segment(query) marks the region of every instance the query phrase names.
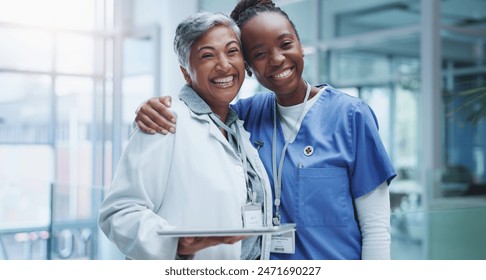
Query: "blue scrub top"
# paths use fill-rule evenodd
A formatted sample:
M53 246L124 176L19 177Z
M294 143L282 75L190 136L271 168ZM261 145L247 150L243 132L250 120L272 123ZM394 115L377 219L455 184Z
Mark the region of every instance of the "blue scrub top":
M360 99L347 95L328 86L304 118L295 140L288 148L283 169L281 207L281 223L297 223L295 254L272 253L270 258L283 260L298 259L361 259L361 251L362 239L353 204L353 200L372 191L384 181L389 182L397 175L384 147L378 132L378 124L372 109ZM250 98L238 101L233 107L245 123L245 127L251 134L251 140L257 148L273 186L272 153L273 122L275 97L272 92L258 94ZM279 119L277 121L277 162L279 162L282 149L285 142ZM308 145L314 148L313 154L309 155L303 152Z

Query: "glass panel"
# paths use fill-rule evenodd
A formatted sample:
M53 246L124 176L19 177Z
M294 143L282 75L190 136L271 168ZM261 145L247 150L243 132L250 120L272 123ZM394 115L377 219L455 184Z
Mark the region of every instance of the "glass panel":
M117 0L106 0L102 3L99 1L95 2L96 4L103 4L103 8L102 9L99 5L98 11L102 11L104 12L103 16L101 16L97 19L99 27L100 26L104 26L106 31L107 30L113 30L115 24L114 21L114 17L115 1Z
M93 91L94 87L92 78L70 77L64 77L62 76L56 79L56 93L58 105L58 121L62 123L68 123L71 117L75 117L77 123L86 125L92 121L93 117ZM83 139L87 139L87 134L83 136Z
M121 114L122 119L121 136L122 149L126 143L129 134L133 127L135 112L140 105L142 100L145 100L156 95L154 76L159 74L156 69L157 57L155 51L155 38L145 36L123 37L123 58L122 103Z
M63 2L58 0L45 0L41 1L33 0L18 0L14 1L2 0L0 3L0 21L32 25L43 26L53 26L54 22L56 9L53 5L57 2Z
M391 80L390 61L386 55L382 54L377 54L355 51L336 51L331 54L331 71L332 83L340 86L353 85L386 84Z
M155 62L154 39L147 37L140 38L138 37L126 37L123 42L123 70L122 93L123 97L122 108L122 120L123 124L122 131L123 143L128 137L129 133L133 128L133 123L136 109L140 106L142 100L146 100L151 97L155 96L154 80L155 68Z
M104 140L105 148L105 155L104 153L105 159L104 166L105 170L104 177L104 186L110 186L114 168L113 159L113 137L112 133L113 125L113 83L111 79L106 82L106 96L105 119L105 136Z
M133 124L136 109L140 106L142 100L146 100L154 95L153 92L153 75L138 75L140 76L125 77L123 81L123 123L128 126L127 128L129 133Z
M303 44L306 44L314 38L317 26L312 23L313 18L313 5L311 0L298 0L296 1L286 1L291 3L285 3L285 1L281 4L277 1L275 1L277 6L281 7L285 11L296 26L301 40ZM238 1L236 0L200 0L199 3L200 10L203 10L215 12L223 12L229 15L236 5Z
M318 74L317 75L318 68L317 70L318 65L317 65L319 62L317 58L318 54L316 53L306 53L304 57L304 62L305 67L304 67L302 75L305 80L312 84L318 84L321 82L315 80Z
M486 77L484 55L486 45L484 41L476 36L459 30L453 32L449 31L441 34L444 50L442 54L445 61L444 78L445 127L444 152L443 157L445 169L439 174L440 182L434 198L485 195L486 193ZM468 28L474 25L472 21L466 25ZM459 8L457 13L464 13L464 10Z
M111 124L112 108L112 74L100 71L112 68L112 40L107 40L106 49L96 54L94 38L102 33L76 32L96 30L100 31L104 25L113 30L114 0L97 1L93 0L30 0L8 1L0 0L0 231L0 259L95 259L98 239L97 212L102 195L102 184L111 182L111 127L103 122ZM98 75L107 75L107 87L97 85L97 93L101 96L107 92L106 107L95 105L93 78L75 77L94 74L94 62L97 62ZM97 144L106 142L106 146L96 151L105 155L105 161L93 158L96 131L106 131ZM98 186L92 186L94 178L99 172L105 175ZM23 71L43 71L50 75L16 73ZM54 232L49 232L50 213L54 216ZM54 201L50 200L50 185L54 186ZM48 247L48 237L53 237L52 249ZM95 110L97 114L96 123L100 125L100 130L95 129ZM70 77L59 76L60 73L75 74ZM100 66L106 60L106 69ZM110 169L102 170L103 165Z
M391 106L390 101L390 89L383 87L372 87L374 88L363 87L361 93L361 97L373 110L377 118L379 126L379 132L386 150L390 153L391 149L390 144L390 128L391 114L390 110Z
M54 229L53 236L52 259L93 259L96 253L95 248L97 237L98 227L97 221L98 219L98 210L102 195L102 188L90 186L76 186L73 188L69 185L56 184L54 187L53 206L53 225ZM78 209L73 209L74 205ZM75 192L70 191L74 189Z
M444 260L451 259L456 260L460 259L465 260L486 260L486 218L485 220L486 210L484 199L480 199L477 207L473 208L474 200L463 200L461 208L433 210L428 213L427 226L428 230L427 235L428 244L427 253L427 258L433 260ZM449 206L455 202L449 201ZM446 207L451 208L451 206Z
M424 190L418 186L418 172L417 168L418 164L418 148L417 141L418 137L417 133L418 121L418 96L417 91L413 91L409 89L398 86L395 90L397 107L395 107L396 113L393 129L393 153L394 164L398 174L391 191L402 193L413 193L422 195Z
M486 173L485 169L486 161L486 119L484 111L486 111L486 101L485 96L486 88L485 83L480 81L486 81L486 75L474 75L467 77L463 76L456 78L456 82L452 94L446 97L446 117L445 121L446 125L445 130L445 165L447 168L442 175L441 194L444 196L451 196L474 195L486 194ZM468 95L464 97L464 92L472 92Z
M154 69L154 47L153 41L149 38L125 38L124 42L124 55L123 60L124 76L128 76L152 73Z
M49 234L47 227L31 230L25 230L23 229L14 231L4 230L0 229L1 244L0 251L0 260L42 260L46 259L48 249L47 248L47 241Z
M95 43L93 38L89 36L72 34L60 34L57 38L57 46L56 69L58 72L62 72L84 74L92 74L94 71L94 45Z
M317 33L316 32L317 25L313 23L318 21L314 18L313 6L312 1L308 0L304 0L300 1L293 1L297 3L294 3L280 6L286 12L296 27L298 31L300 40L304 45L309 43L313 41Z
M54 154L52 148L46 145L0 145L0 228L5 228L35 226L44 226L48 224L49 220L49 188L54 179L54 167L53 162Z
M24 143L47 143L50 141L49 136L51 113L51 83L48 76L38 75L0 73L0 143L13 143L17 144Z
M52 36L49 32L9 28L0 27L0 67L27 70L48 71L52 70Z
M486 24L483 19L484 19L486 8L486 1L468 0L442 0L440 6L441 4L441 22L444 24L458 26L468 28L485 28Z
M54 22L56 27L71 29L90 30L94 30L95 26L95 0L78 0L72 1L58 0L53 2L52 6L49 7L55 11L63 11L61 12L55 12L55 18Z
M399 196L392 193L391 196L391 201L392 205L397 205L392 210L390 225L391 225L391 259L396 260L423 260L428 259L425 252L427 229L427 212L418 211L418 205L419 201L417 196ZM395 187L395 182L393 184Z
M354 90L354 94L367 102L375 112L380 128L380 135L397 171L398 175L390 188L392 209L399 207L402 199L413 199L418 203L413 207L423 207L423 198L424 188L418 184L417 163L418 151L417 147L418 107L419 79L420 72L418 59L414 58L389 56L385 54L345 51L331 52L331 69L333 74L332 85L354 85L359 94ZM349 94L353 94L352 90L339 87Z
M40 26L77 29L92 30L94 26L94 6L95 0L77 0L73 1L55 0L45 0L41 1L35 0L18 0L14 1L2 0L0 3L0 21Z
M221 12L225 13L229 15L236 5L238 1L236 0L199 0L199 4L200 10L208 11L213 12Z
M78 203L79 195L82 195L83 187L91 186L92 182L92 162L93 144L91 140L93 113L93 79L85 78L59 77L56 82L57 108L56 150L57 162L57 176L56 181L60 188L58 192L64 189L69 199L64 201L69 202L69 211L62 212L69 217L75 217L82 214L83 210Z
M97 220L99 203L101 196L101 188L89 188L85 191L91 198L91 200L84 200L85 208L92 211L88 214L70 219L64 214L69 212L69 203L65 203L70 199L62 192L63 186L54 185L53 191L52 212L52 227L49 227L49 217L42 217L46 222L40 225L30 222L24 225L16 223L11 227L0 226L0 259L22 260L25 259L97 259L97 250L96 246L98 241L97 235L98 229ZM32 213L45 214L50 215L51 211L50 207L50 191L49 186L41 192L43 195L34 199L38 200L33 205L39 204L39 201L46 202L46 207L37 211L31 207L25 212L33 216ZM15 196L10 195L9 199L16 199L16 202L26 202L27 198L19 194ZM48 238L53 237L49 245ZM0 210L0 214L5 213ZM13 214L11 211L6 213ZM1 217L3 222L3 214Z
M358 3L347 1L334 2L334 9L341 12L336 13L336 24L335 28L336 36L346 36L375 31L383 30L412 25L420 23L420 1L416 0L408 0L406 1L397 1L390 3L383 1L374 6L366 2L360 5L364 6L360 8ZM326 13L325 9L329 7L324 5L323 10Z
M317 81L316 82L321 84L324 83L331 83L330 75L329 62L330 52L328 51L318 51L318 62L317 60L318 68L318 72L319 76ZM330 84L334 87L336 85Z
M353 96L359 98L359 89L357 88L352 87L348 88L339 88L339 90L351 96Z
M483 218L486 214L486 209L484 201L464 200L460 202L461 206L448 209L434 209L427 211L417 211L413 209L416 202L412 199L405 199L401 201L401 209L392 214L391 221L391 231L392 235L391 250L391 255L392 259L417 260L486 260L486 237L486 219Z
M449 61L453 61L455 66L462 67L469 67L474 66L481 63L482 57L485 50L485 46L482 40L477 37L473 36L467 36L464 34L450 32L444 31L441 40L442 45L443 49L442 54L443 59Z

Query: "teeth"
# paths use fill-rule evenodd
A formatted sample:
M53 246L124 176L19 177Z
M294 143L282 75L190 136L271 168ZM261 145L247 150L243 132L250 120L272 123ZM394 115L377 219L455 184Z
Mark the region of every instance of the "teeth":
M233 84L234 77L233 76L229 76L224 78L214 79L213 81L218 87L225 88L232 86Z
M234 78L232 77L234 76L230 76L223 78L219 79L215 79L214 82L216 83L225 84L223 83L228 83L232 82Z
M289 69L281 73L274 75L274 78L279 79L287 77L291 74L292 70Z

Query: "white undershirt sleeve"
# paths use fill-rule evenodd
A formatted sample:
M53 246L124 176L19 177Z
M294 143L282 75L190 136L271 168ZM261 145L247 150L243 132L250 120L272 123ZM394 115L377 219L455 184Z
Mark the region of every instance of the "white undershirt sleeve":
M390 227L390 200L388 187L386 182L384 182L373 191L365 195L355 199L355 204L362 236L362 260L390 260L390 246L391 242Z

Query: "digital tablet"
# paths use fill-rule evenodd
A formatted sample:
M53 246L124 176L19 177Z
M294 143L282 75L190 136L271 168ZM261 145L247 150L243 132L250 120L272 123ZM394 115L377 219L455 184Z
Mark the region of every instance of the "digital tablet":
M282 224L284 225L277 226L257 228L231 228L227 229L223 228L213 229L179 229L175 228L158 232L159 235L171 237L199 237L222 236L256 236L268 234L282 234L291 231L295 231L295 224Z

